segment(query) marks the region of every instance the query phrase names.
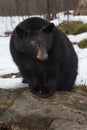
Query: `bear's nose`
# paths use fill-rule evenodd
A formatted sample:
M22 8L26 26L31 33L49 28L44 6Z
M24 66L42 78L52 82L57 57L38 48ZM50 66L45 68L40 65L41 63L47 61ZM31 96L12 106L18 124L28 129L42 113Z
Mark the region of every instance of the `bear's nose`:
M44 54L43 58L40 60L44 61L48 60L48 54Z
M36 57L40 60L44 61L48 59L48 55L46 50L43 46L42 48L39 48L37 54L37 56Z

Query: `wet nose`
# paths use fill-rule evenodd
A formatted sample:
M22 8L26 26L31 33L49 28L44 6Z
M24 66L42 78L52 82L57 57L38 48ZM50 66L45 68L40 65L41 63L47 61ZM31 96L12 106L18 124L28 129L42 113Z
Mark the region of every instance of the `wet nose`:
M39 48L38 52L36 57L41 60L44 61L48 59L48 55L46 50L43 46L42 48Z

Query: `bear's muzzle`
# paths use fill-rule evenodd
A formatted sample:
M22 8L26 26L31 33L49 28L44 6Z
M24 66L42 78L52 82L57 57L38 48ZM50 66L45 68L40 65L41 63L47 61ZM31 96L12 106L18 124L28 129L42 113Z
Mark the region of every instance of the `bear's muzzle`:
M45 47L42 47L38 49L37 56L36 55L37 59L44 61L48 59L48 55L46 50Z

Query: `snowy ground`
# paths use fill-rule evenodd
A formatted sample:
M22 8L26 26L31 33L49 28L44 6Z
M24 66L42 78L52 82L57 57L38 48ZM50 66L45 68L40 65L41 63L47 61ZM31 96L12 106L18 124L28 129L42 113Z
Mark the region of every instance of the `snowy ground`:
M18 72L18 70L11 57L9 50L9 45L10 37L0 37L0 88L6 88L4 89L15 88L22 87L26 87L29 85L23 84L21 82L22 78L14 78L16 77L8 78L1 78L1 76L6 74ZM77 78L75 84L75 85L80 86L78 85L83 85L87 86L87 49L81 49L76 45L74 45L75 50L78 56L79 61L78 66L78 73ZM10 21L7 21L7 25L5 27L5 22L3 22L5 18L4 16L4 18L0 17L0 35L4 35L4 33L2 32L6 31L6 27L8 31L9 30L13 30L11 29L14 28L18 22L18 18L16 17L9 20L13 21L13 23L10 23ZM73 36L75 35L68 35L68 38L73 42L77 42L77 43L82 40L87 38L87 33L82 33L84 34L80 34ZM70 15L69 20L80 20L86 23L87 21L87 16L74 16ZM61 14L61 19L59 20L57 19L50 22L56 23L54 24L57 25L62 22L62 21L67 19L67 15L65 18L63 15L63 13L61 13L60 15L59 13L59 18ZM11 28L10 25L10 24L12 24ZM21 17L20 20L21 22ZM14 22L15 21L17 22Z

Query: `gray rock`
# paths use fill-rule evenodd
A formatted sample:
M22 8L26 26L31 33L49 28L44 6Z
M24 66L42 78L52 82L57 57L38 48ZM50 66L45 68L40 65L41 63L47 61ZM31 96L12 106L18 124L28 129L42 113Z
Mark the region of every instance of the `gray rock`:
M36 96L31 93L30 92L28 88L22 88L24 89L8 90L0 90L0 122L5 122L3 123L10 126L11 130L87 130L87 93L81 90L77 89L75 89L69 92L57 92L51 97L46 99L40 98Z

